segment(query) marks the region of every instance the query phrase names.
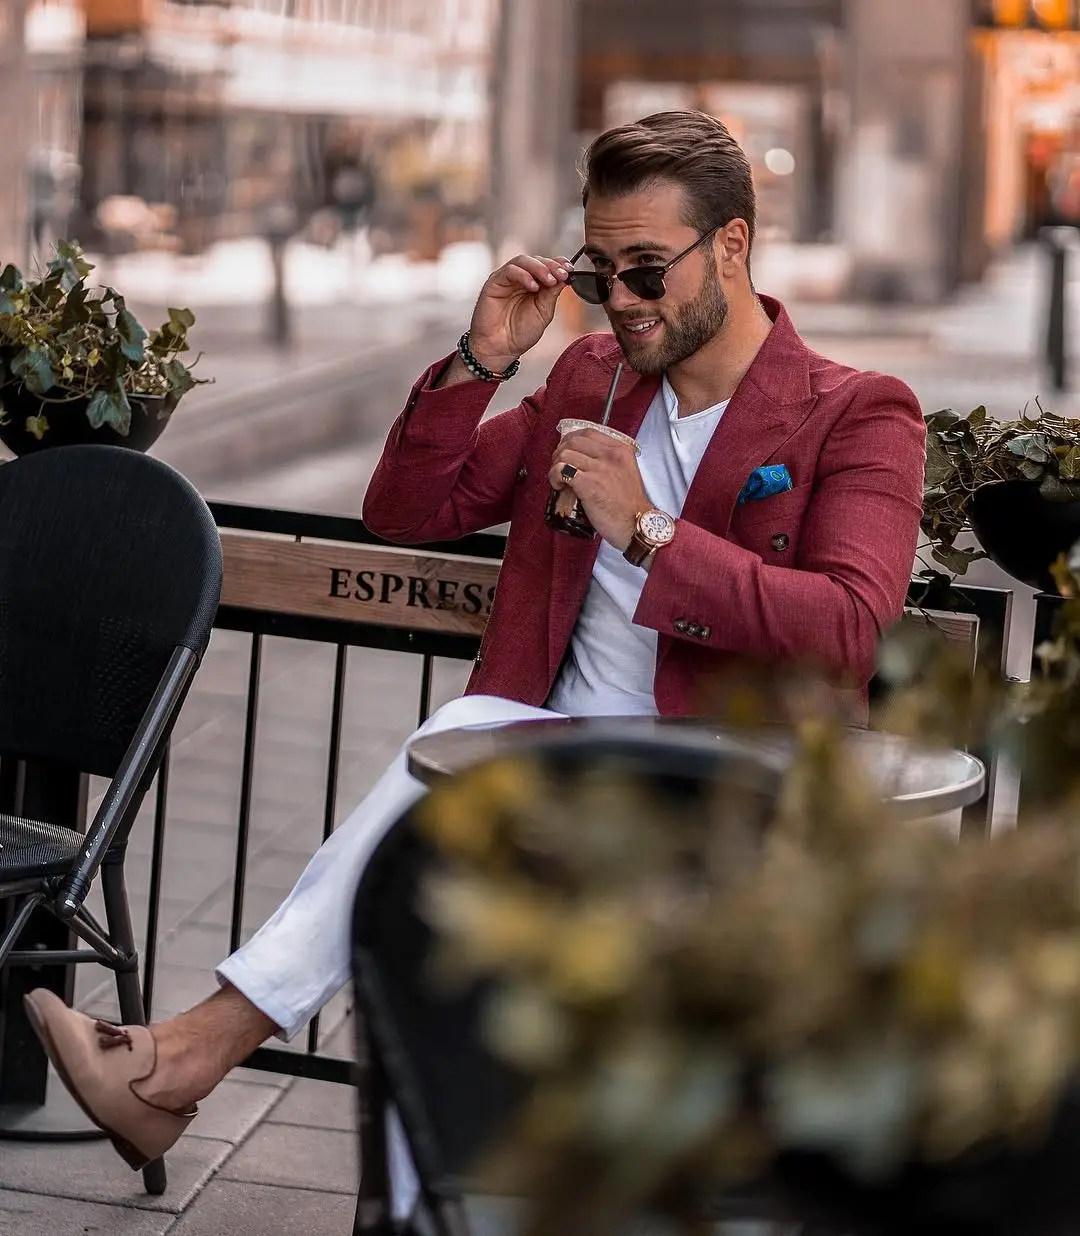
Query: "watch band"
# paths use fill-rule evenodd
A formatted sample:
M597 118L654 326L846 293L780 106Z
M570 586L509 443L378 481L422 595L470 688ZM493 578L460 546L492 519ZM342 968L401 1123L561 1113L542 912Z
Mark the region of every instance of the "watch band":
M646 561L655 551L658 547L645 539L636 529L624 554L624 558L633 566L640 567L644 565Z
M671 543L674 536L676 521L674 517L656 507L651 507L638 514L630 542L624 552L624 557L632 566L645 567L657 550ZM658 519L664 530L663 534L647 530L650 523L655 525Z

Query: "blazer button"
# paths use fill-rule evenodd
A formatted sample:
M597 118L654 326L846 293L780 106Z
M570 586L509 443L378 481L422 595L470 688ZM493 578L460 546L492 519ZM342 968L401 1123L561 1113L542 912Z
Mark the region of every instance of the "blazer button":
M517 473L517 479L521 481L526 479L528 474L527 467L523 464L519 469Z
M702 628L697 623L689 623L687 633L693 637L700 637Z
M700 627L700 637L704 640L708 640L711 636L711 627L707 626Z
M673 624L674 629L681 634L685 634L689 633L690 623L684 619L678 619Z
M478 653L474 659L474 666L478 669L482 666L483 662L483 654Z
M778 552L782 552L786 550L790 543L790 539L788 535L783 533L776 533L771 540L771 546L774 551Z

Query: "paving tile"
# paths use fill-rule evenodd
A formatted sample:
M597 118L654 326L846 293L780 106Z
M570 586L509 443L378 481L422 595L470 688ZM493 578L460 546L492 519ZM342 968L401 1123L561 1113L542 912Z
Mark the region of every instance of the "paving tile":
M272 888L253 886L249 883L245 891L242 920L245 939L271 917L283 900L286 890L276 887ZM230 886L191 915L189 922L212 926L227 926L231 923L232 895Z
M281 1097L281 1088L265 1078L256 1084L231 1078L221 1082L212 1094L199 1103L199 1113L191 1126L191 1133L197 1136L235 1143L240 1143L271 1110Z
M211 967L191 967L164 965L158 967L153 991L152 1020L160 1020L183 1012L204 1000L216 990L217 985ZM117 1003L114 990L102 987L81 1003L80 1008L90 1016L113 1020L116 1016Z
M182 924L159 942L158 951L158 963L164 965L179 965L200 968L205 971L212 970L228 952L229 936L227 924L213 924L192 921Z
M153 997L155 1016L160 1018L166 1015L182 1012L203 1001L218 988L211 967L168 965L158 965Z
M244 1067L237 1067L230 1071L228 1080L246 1084L270 1086L279 1091L286 1089L294 1079L290 1076L284 1075L279 1073ZM272 1046L278 1046L277 1042L273 1042Z
M223 1179L308 1188L355 1195L358 1178L358 1145L356 1134L340 1131L263 1123L224 1165L219 1175Z
M154 1213L126 1207L101 1205L4 1189L0 1191L0 1236L162 1236L175 1222L174 1216L167 1213Z
M347 1194L320 1192L309 1189L279 1187L216 1179L197 1198L190 1209L170 1231L170 1236L292 1236L299 1232L316 1233L320 1236L350 1236L355 1208L355 1199Z
M168 1187L163 1197L152 1197L144 1191L141 1174L130 1171L106 1141L52 1145L5 1142L0 1159L0 1190L11 1190L176 1214L181 1213L216 1168L225 1160L232 1149L231 1143L186 1134L166 1156Z
M268 1124L282 1124L343 1131L354 1134L358 1126L358 1097L355 1089L351 1086L301 1079L294 1081L281 1100L267 1116Z
M282 893L289 892L310 860L312 852L309 848L298 850L272 847L256 857L249 863L247 884L249 888L276 888Z

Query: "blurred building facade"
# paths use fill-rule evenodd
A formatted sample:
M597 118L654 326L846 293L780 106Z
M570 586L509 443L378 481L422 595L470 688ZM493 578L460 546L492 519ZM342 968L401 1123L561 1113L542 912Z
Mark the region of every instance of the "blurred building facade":
M489 155L488 64L493 38L494 0L116 0L35 0L34 9L68 9L79 15L82 65L77 146L81 178L73 226L93 244L170 244L189 253L231 236L302 227L324 210L347 222L370 218L378 201L383 229L416 231L424 199L440 201L427 230L450 223L475 230L483 224Z
M799 0L576 0L574 19L556 41L535 42L532 95L538 108L574 96L573 135L548 147L573 152L602 128L663 108L697 106L725 119L749 152L759 187L764 243L829 247L842 263L844 293L873 300L933 302L981 275L993 254L1034 233L1047 216L1038 204L1048 196L1055 158L1080 154L1080 0ZM517 214L516 231L529 247L545 242L544 198L531 206L531 227ZM562 188L564 205L574 201L578 185L569 169ZM564 65L553 90L543 61Z
M605 126L666 107L699 106L727 120L751 156L762 200L762 244L828 254L843 276L832 291L878 300L935 301L982 274L991 255L1062 219L1080 186L1080 72L1080 0L672 0L5 0L0 9L4 118L26 116L0 154L9 166L0 218L6 251L19 252L19 237L72 230L93 244L171 246L188 253L229 237L303 229L318 237L364 221L375 245L431 256L450 239L486 236L497 251L560 247L581 229L575 159L588 139Z
M9 139L0 144L0 262L22 262L26 246L28 210L28 186L31 121L27 104L27 94L30 87L25 49L26 0L12 0L0 8L0 113L6 121Z
M580 127L585 136L608 124L657 107L697 105L725 119L750 153L762 198L762 240L835 246L843 258L847 293L876 300L935 301L982 272L994 246L1009 243L1006 229L991 227L987 211L989 152L982 125L998 88L986 69L987 17L1002 16L963 0L702 0L581 0ZM1025 34L1037 43L1069 36L1041 25L1038 4L1024 7L1035 26Z

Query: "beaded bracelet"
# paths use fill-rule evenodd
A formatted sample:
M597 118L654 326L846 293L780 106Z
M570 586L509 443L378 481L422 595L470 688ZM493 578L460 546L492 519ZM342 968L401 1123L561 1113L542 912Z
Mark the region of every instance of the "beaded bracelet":
M473 354L469 346L469 333L468 329L461 337L457 346L457 352L465 366L473 376L481 380L492 382L499 382L509 380L518 372L520 365L520 360L515 360L503 373L497 373L481 363Z

